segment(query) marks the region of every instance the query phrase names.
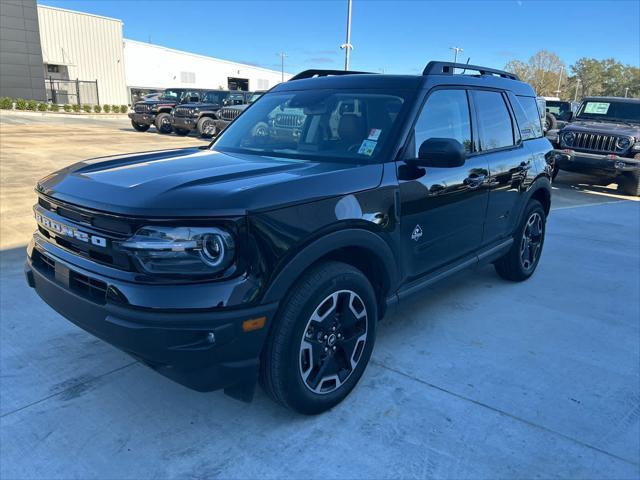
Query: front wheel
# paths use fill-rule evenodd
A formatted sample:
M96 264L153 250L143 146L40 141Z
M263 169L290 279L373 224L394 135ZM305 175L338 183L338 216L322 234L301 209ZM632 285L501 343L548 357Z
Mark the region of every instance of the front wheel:
M619 177L618 184L618 190L622 193L626 195L633 196L640 196L640 169L626 172ZM636 154L633 158L640 161L640 154Z
M133 128L137 131L142 132L149 130L150 126L151 125L141 124L140 124L136 122L133 120L131 120L131 124Z
M522 281L528 279L534 272L540 259L544 242L546 227L546 213L540 202L536 200L530 200L524 215L514 235L514 241L510 250L501 258L494 263L496 271L502 278L512 281Z
M350 265L339 262L326 262L309 271L296 285L282 304L283 308L276 318L262 355L260 380L267 394L276 401L302 414L318 414L331 408L343 400L355 386L361 377L371 356L375 339L377 316L377 306L375 294L370 283L363 273Z
M197 129L201 137L206 138L210 138L214 135L215 131L215 125L213 119L209 117L201 117L197 123Z
M167 113L161 113L157 115L155 121L155 125L158 132L165 134L172 133L171 116Z

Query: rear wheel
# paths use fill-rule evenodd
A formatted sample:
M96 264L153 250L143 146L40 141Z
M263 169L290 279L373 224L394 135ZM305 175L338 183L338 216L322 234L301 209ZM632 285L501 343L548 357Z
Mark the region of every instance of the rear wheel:
M170 115L167 113L161 113L156 116L155 123L156 128L158 132L166 134L171 133L172 130L171 119Z
M150 125L142 124L140 124L136 122L133 120L131 120L131 124L133 128L137 131L144 132L150 129Z
M534 273L540 258L544 242L546 225L546 215L541 203L536 200L530 200L521 222L514 236L514 241L508 253L494 263L497 273L503 278L512 281L522 281L527 279Z
M552 114L548 112L547 112L545 116L545 131L548 131L557 128L557 122L556 117Z
M377 306L373 289L367 278L361 272L350 265L338 262L326 262L309 271L296 285L285 300L272 328L262 356L260 379L265 391L276 401L300 413L307 414L317 414L333 407L343 400L355 386L362 375L370 358L375 338L377 318Z
M211 138L214 134L215 127L213 119L209 117L203 117L198 120L197 129L201 137L207 138Z
M185 136L189 134L191 130L179 128L174 128L174 132L178 135L181 136Z

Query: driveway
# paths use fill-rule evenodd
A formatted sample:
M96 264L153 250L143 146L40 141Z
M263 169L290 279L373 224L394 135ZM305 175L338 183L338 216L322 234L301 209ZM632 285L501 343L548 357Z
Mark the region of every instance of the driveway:
M31 125L10 124L3 115L1 124L2 206L0 381L0 478L231 478L491 478L538 477L638 479L640 470L640 203L617 196L611 186L591 187L562 174L554 186L554 204L540 266L532 279L516 285L499 279L490 266L459 274L421 294L382 321L372 360L361 382L343 404L318 417L301 417L274 404L259 390L252 404L240 403L219 392L204 394L190 391L164 378L106 344L90 336L52 311L27 287L23 277L24 246L33 228L30 212L35 178L80 158L107 153L203 144L199 139L134 132L124 124L79 126L47 123L39 126L59 133L31 135Z

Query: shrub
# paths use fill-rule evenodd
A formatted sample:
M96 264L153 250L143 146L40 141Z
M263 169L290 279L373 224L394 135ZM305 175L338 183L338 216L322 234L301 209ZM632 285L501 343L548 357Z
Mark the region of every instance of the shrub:
M66 112L70 112L72 109L71 105L69 104L64 104L63 106L63 110Z
M111 108L110 105L106 104L103 107L103 111L106 113L110 113Z
M49 107L50 111L54 112L58 112L60 108L60 107L57 103L53 103L49 105Z
M47 111L48 109L48 104L46 103L39 103L37 106L37 110L43 112Z
M4 97L0 98L0 109L6 109L4 110L12 109L13 107L13 101L11 98L7 97Z
M83 108L84 112L89 113L93 110L92 109L91 105L87 104L84 104L82 107L82 110Z
M37 109L38 103L37 101L33 100L28 100L26 106L27 110L34 111Z
M118 105L111 105L111 111L114 113L118 113L120 109L120 106Z
M128 106L126 105L121 105L120 108L120 113L127 113L128 110Z
M80 112L81 106L77 104L73 104L72 107L73 112L77 112L76 113Z
M27 108L27 101L23 99L19 98L15 100L15 108L18 110L26 110Z
M96 113L100 113L102 111L102 107L99 105L94 105L93 110Z

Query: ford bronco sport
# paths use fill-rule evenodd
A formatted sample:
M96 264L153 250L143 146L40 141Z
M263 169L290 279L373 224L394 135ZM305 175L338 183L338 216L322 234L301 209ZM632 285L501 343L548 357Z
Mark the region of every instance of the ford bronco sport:
M559 169L596 175L604 180L616 182L621 193L634 196L640 196L640 99L613 97L587 97L582 102L574 119L557 133L558 150L556 150L554 176Z
M346 397L362 376L374 348L377 322L390 308L446 276L467 267L492 262L500 277L519 282L532 276L542 254L551 196L549 142L544 138L533 88L508 72L473 66L431 61L420 76L307 71L271 89L239 116L210 146L122 155L80 162L43 178L37 183L36 231L27 249L26 280L51 307L77 325L126 352L165 376L201 392L222 388L236 398L251 400L258 379L272 399L299 412L312 415L333 407ZM267 120L283 110L303 118L297 134L280 129L274 136Z

